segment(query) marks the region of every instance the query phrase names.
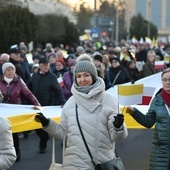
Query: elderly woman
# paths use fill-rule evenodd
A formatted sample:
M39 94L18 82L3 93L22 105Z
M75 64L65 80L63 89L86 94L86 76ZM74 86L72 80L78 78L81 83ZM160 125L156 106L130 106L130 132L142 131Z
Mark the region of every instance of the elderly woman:
M137 122L146 127L149 128L153 127L155 124L155 128L152 143L150 158L150 170L169 170L170 168L170 68L164 70L161 76L163 88L158 91L154 98L146 115L142 113L138 110L136 108L128 107L127 111Z
M16 104L23 104L23 96L30 104L40 106L40 104L33 94L32 93L27 87L23 80L18 76L15 73L16 70L14 65L12 63L8 62L7 62L2 65L2 69L3 75L1 79L0 80L0 89L3 96L3 103ZM21 156L19 146L19 140L18 135L17 133L13 133L14 145L17 155L17 161L19 161Z

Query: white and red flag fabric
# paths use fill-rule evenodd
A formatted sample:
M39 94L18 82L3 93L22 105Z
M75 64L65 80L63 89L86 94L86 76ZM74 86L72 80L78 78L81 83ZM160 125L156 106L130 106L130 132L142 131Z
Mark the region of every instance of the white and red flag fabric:
M143 84L134 84L130 85L119 85L118 88L118 103L122 105L131 105L138 104L142 103L143 89Z
M140 105L149 105L154 93L156 88L154 87L146 87L145 85L143 92L142 99L142 103L141 101Z
M63 78L61 76L58 78L57 79L58 82L61 88L62 87L64 86Z
M165 65L165 62L163 61L155 61L155 68L156 70L160 69L164 69Z

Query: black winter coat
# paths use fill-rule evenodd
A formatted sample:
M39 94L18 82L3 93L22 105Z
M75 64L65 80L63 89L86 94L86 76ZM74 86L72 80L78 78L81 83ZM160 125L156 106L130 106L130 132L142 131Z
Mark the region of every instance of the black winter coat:
M65 102L65 100L61 89L55 75L49 71L50 72L48 72L44 74L39 73L41 72L34 73L30 80L29 84L28 85L29 88L36 97L42 106L45 106L56 105L56 103L54 103L54 96L56 96L58 100L58 104L61 105L63 105Z
M111 67L110 66L109 72L109 76L111 84L113 85L114 80L116 77L116 76L120 70L120 73L115 82L114 85L126 83L131 81L131 79L129 75L125 69L121 66L119 66L115 68Z

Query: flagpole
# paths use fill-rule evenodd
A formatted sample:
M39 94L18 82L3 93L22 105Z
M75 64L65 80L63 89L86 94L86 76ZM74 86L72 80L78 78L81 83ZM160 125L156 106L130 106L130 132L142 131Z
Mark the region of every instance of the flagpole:
M118 90L118 114L119 112L119 85L117 86Z

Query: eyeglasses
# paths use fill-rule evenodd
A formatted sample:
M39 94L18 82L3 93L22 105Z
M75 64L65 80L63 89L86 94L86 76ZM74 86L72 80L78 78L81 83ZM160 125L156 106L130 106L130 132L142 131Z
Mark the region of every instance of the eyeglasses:
M170 82L170 79L163 78L162 81L165 82Z

